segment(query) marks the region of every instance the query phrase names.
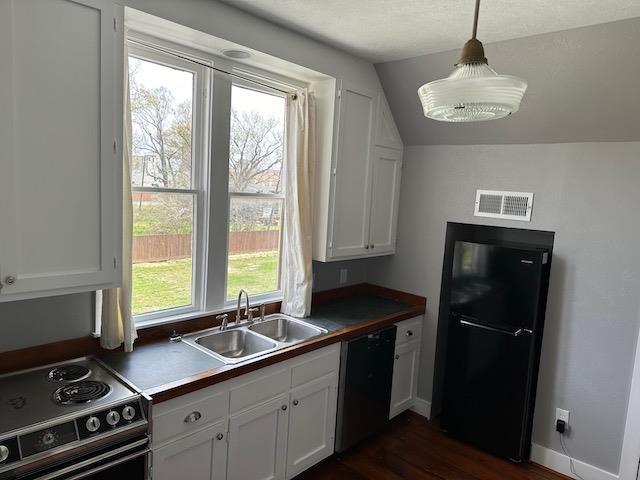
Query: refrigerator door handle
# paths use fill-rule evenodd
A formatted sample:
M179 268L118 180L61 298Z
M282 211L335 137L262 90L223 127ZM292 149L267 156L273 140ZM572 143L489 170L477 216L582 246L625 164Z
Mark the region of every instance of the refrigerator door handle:
M528 329L520 328L513 330L507 330L486 325L470 321L463 318L459 318L459 323L462 325L483 329L489 331L510 335L516 337L518 337L523 334L533 334L532 330Z

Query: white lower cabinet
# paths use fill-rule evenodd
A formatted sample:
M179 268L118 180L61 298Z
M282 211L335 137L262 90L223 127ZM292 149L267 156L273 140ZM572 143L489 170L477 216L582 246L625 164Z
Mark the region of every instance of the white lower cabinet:
M152 462L153 480L288 480L333 453L337 402L337 392L340 346L336 344L189 394L161 403L154 407L152 434L154 443Z
M391 401L389 417L392 418L415 405L417 394L417 387L420 351L422 323L422 317L417 317L396 324L398 328L397 329L394 366L392 384Z
M229 448L228 457L227 480L276 480L285 478L288 416L288 395L282 395L266 403L239 414L231 416L229 422Z
M289 431L286 475L288 479L307 469L333 453L336 418L338 374L331 374L292 390L290 396L291 411L289 417Z
M414 341L396 347L392 387L390 414L391 418L408 409L414 406L417 387L417 376L420 346L419 342Z
M153 450L152 476L154 480L208 480L212 479L221 480L226 479L227 455L226 422L221 422L191 435Z

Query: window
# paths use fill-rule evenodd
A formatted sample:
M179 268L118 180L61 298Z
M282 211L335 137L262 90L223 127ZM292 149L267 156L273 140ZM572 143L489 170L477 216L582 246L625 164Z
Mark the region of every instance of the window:
M252 301L263 301L281 296L281 233L285 196L283 171L286 167L285 148L286 94L269 88L270 83L287 90L280 81L259 75L260 84L212 71L205 66L213 61L186 47L175 55L170 52L177 46L160 42L157 49L132 36L129 43L129 71L133 144L131 166L133 213L133 248L132 309L136 323L149 325L183 316L219 311L234 302L240 289L248 291ZM225 67L233 71L234 65L225 60Z
M202 256L198 237L203 217L203 184L201 180L203 149L201 121L197 117L203 105L200 83L204 74L190 62L138 48L130 48L129 69L132 126L131 180L133 209L132 288L132 312L139 320L191 311L199 308L201 296L200 265Z
M282 173L284 166L284 133L286 104L285 97L237 83L232 86L231 100L229 165L229 228L227 274L227 298L231 299L237 296L239 289L243 288L254 296L280 291L281 244L281 230L284 198Z

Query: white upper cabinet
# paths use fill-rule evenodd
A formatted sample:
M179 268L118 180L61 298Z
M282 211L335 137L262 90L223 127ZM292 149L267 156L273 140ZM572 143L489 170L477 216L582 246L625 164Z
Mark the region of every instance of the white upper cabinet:
M334 169L334 202L332 215L333 219L332 225L330 249L332 258L349 257L365 253L365 247L368 246L371 187L370 168L376 109L376 93L352 88L344 81L340 97L340 114L338 125L337 159Z
M402 151L380 147L376 147L373 159L373 165L371 207L369 238L369 248L371 254L386 254L395 252L396 233L402 164Z
M120 268L121 242L123 21L123 9L106 0L7 0L0 3L0 122L0 234L0 301L19 299L116 286Z
M314 260L327 261L393 254L395 250L395 240L402 158L402 143L382 91L373 91L342 81L337 91L332 142L333 148L327 148L327 127L320 124L319 144L316 179L314 231ZM320 102L328 103L327 85L318 90Z
M375 141L376 145L398 150L403 150L403 143L387 102L383 92L379 92L378 106L377 125Z

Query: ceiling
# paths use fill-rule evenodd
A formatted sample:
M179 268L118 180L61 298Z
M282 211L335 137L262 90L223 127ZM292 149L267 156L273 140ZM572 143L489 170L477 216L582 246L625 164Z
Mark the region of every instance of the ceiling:
M470 36L474 6L474 0L220 0L223 2L367 59L375 63L397 60L461 47ZM640 17L640 0L484 0L481 5L478 38L485 43L523 37L636 17Z

